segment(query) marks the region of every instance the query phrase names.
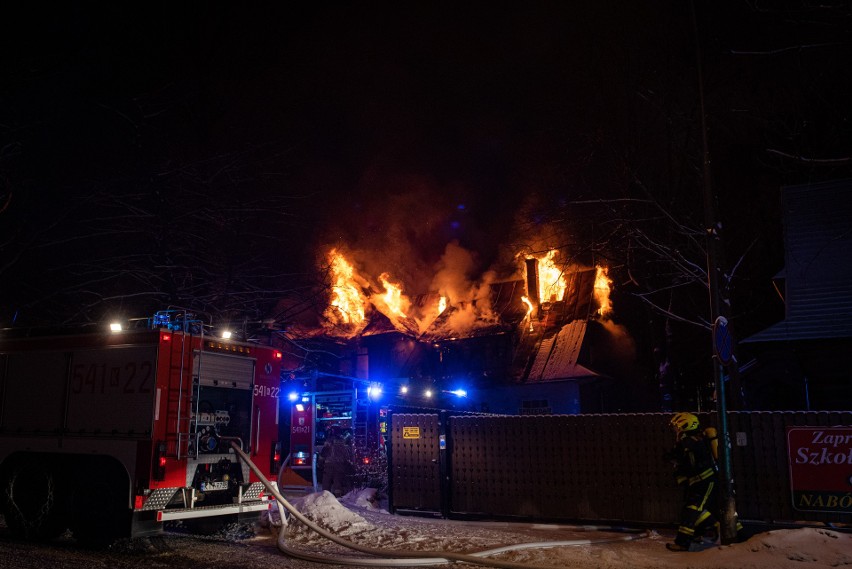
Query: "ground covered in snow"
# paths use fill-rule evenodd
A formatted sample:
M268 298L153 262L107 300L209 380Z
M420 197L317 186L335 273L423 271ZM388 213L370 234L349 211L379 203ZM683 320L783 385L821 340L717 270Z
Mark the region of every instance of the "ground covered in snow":
M532 548L506 551L484 558L479 565L463 563L434 565L438 567L490 567L497 561L518 563L526 567L543 567L569 569L634 569L638 568L685 569L806 569L826 567L852 567L852 533L823 527L810 527L761 531L744 543L711 547L696 553L670 553L664 545L674 537L672 529L637 533L568 526L459 521L388 514L371 490L361 490L339 500L326 491L292 499L294 506L308 519L361 547L414 552L421 557L432 551L436 557L446 552L472 553L521 544L537 544ZM330 541L313 532L291 517L282 531L265 518L258 524L229 524L208 535L196 534L190 527L173 526L161 536L118 541L108 549L94 551L77 547L70 536L49 543L23 542L11 538L0 517L0 568L18 569L197 569L204 566L219 569L341 569L355 558L365 567L407 567L411 564L366 555ZM285 555L281 547L314 556L347 558L323 564ZM554 545L550 542L566 542L572 545Z
M310 520L352 542L365 547L399 550L469 553L525 543L537 543L542 546L498 553L487 558L544 567L613 569L640 568L740 568L771 569L852 566L852 534L825 528L812 527L758 532L743 544L713 545L700 552L674 553L665 549L665 543L672 540L672 532L653 531L636 533L569 526L482 522L474 523L390 515L380 508L370 490L363 490L346 496L339 501L326 491L292 500L293 505ZM352 557L363 556L320 536L291 517L280 539L287 548L314 553ZM571 545L550 545L554 541Z

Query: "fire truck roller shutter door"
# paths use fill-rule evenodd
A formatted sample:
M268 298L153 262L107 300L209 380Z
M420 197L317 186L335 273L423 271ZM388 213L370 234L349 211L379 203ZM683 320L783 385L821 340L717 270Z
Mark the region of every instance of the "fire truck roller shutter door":
M255 360L251 358L214 353L204 353L200 355L196 352L194 365L195 375L194 379L198 380L202 386L224 387L248 390L252 388L254 373Z

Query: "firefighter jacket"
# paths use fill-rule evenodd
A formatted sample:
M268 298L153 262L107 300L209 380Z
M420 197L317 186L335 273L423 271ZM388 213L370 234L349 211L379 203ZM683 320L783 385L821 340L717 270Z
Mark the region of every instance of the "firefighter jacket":
M710 440L703 433L697 431L684 433L677 442L671 456L674 463L674 474L677 484L691 486L714 478L718 470Z
M351 446L346 443L341 437L335 436L331 436L325 443L319 455L327 466L334 465L346 465L351 463L353 459L353 454Z

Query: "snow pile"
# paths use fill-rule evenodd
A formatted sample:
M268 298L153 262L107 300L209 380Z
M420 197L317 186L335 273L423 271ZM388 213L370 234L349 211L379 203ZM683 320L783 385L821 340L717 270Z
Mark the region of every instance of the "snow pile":
M307 518L323 528L343 537L349 537L360 533L377 530L376 528L362 517L341 504L330 491L316 492L291 501L292 505ZM301 541L310 541L320 536L298 521L292 521L288 526L289 537Z
M385 510L381 509L376 488L364 488L362 489L354 490L348 493L341 498L343 504L348 507L352 507L364 509L381 513L389 513Z

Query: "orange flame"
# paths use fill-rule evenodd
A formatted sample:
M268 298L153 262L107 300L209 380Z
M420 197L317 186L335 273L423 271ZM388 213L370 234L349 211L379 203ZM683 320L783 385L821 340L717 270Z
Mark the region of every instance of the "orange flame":
M531 315L534 307L532 303L526 295L521 297L522 302L526 304L527 308L527 312L525 318L529 318L529 331L532 332L533 330L533 323Z
M421 333L426 332L435 321L446 309L448 305L447 297L443 296L439 296L436 303L433 299L429 301L428 308L422 307L419 317L415 316L414 318Z
M608 269L603 267L598 266L595 279L594 290L595 298L599 305L598 315L606 316L612 311L612 307L610 299L611 285L612 281L608 277Z
M385 294L381 297L389 311L394 315L401 318L406 318L406 312L410 303L407 298L403 295L401 286L388 281L390 277L388 273L383 273L378 277L385 290Z
M355 272L353 267L342 254L333 248L329 253L328 257L330 264L332 279L332 296L329 309L325 312L328 318L338 324L350 324L359 325L365 321L366 299L355 279Z
M563 269L556 265L554 258L557 254L557 250L553 249L546 253L543 257L535 257L538 261L538 268L539 296L540 302L544 302L559 301L563 300L567 287L567 283Z

